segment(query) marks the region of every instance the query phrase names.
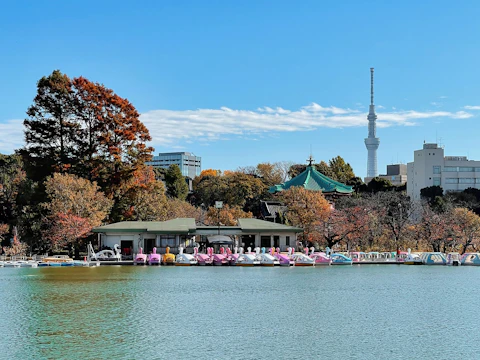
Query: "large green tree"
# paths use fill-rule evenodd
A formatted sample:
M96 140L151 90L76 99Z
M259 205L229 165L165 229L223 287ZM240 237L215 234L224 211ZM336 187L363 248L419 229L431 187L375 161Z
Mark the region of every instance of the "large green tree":
M355 177L353 170L349 163L346 163L342 157L338 156L333 158L329 161L329 168L332 174L332 178L335 180L345 184L351 179Z
M177 198L181 200L185 200L188 194L188 186L186 182L185 178L182 174L180 169L177 164L170 165L165 174L165 180L167 192L167 195L172 198Z
M21 152L25 160L29 177L35 181L41 181L54 172L68 169L75 166L78 159L77 149L76 145L79 139L79 125L73 117L73 90L70 78L56 69L51 75L42 77L37 84L37 94L27 112L28 118L24 120L25 134L25 141L26 145Z

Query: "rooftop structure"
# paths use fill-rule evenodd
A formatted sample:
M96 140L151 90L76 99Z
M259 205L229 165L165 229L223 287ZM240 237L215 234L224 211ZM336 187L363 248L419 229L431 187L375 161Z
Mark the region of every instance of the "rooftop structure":
M368 136L365 140L365 144L368 151L367 172L367 178L373 178L377 176L377 150L380 143L380 139L376 137L376 121L377 117L375 113L374 98L374 68L370 68L371 74L371 102L369 108L369 113L367 117L368 121Z
M407 164L393 164L391 165L387 165L387 174L381 174L377 176L379 178L389 180L393 185L398 186L404 185L407 181ZM367 185L373 178L365 177L364 181Z

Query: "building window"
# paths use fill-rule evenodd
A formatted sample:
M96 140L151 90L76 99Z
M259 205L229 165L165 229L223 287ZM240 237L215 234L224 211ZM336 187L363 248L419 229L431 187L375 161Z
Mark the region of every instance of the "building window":
M433 166L433 174L440 174L441 172L441 166Z
M271 247L271 237L269 236L261 236L261 247L263 247L267 248Z
M457 167L453 167L445 166L443 170L445 172L457 172L458 170L458 168Z
M286 236L286 246L290 246L290 236Z
M446 184L457 184L459 183L459 179L457 178L446 178L445 181Z
M462 184L473 184L475 179L471 178L459 178L459 183Z
M441 178L439 177L434 177L433 180L433 186L441 186Z
M175 245L176 236L174 235L162 235L160 238L160 245L161 247L165 247L169 246L170 247L174 247Z
M475 168L473 167L460 167L459 170L461 172L474 172L475 170Z

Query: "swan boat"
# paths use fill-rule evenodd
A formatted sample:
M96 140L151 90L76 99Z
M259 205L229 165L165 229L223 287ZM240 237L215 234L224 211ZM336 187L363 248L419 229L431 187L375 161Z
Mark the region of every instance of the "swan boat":
M166 246L166 251L162 258L162 263L165 265L174 265L176 260L176 258L174 254L170 253L170 247Z
M235 267L236 266L243 266L248 267L256 265L260 264L259 263L256 259L257 256L254 254L248 253L244 253L246 254L240 254L238 258L237 259Z
M461 258L461 263L462 265L471 266L480 266L480 253L465 253Z
M134 265L145 265L147 261L147 255L145 254L143 254L143 248L140 247L139 250L138 255L137 253L133 261Z
M342 254L338 253L333 253L330 257L332 262L330 263L333 265L352 265L353 262L352 259Z
M157 249L155 246L153 249L153 253L148 255L147 260L149 265L160 265L161 263L161 255L159 254L157 254Z
M197 265L198 262L194 255L188 254L183 253L183 249L181 246L179 249L179 253L176 257L175 266L188 266Z

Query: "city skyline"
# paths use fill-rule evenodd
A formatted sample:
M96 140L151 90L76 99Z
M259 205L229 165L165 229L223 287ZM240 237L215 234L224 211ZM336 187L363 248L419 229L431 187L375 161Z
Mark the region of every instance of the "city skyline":
M294 5L287 2L245 2L240 5L222 3L207 8L194 1L147 3L142 8L129 5L113 7L113 2L97 3L86 1L81 4L9 4L0 16L0 44L5 55L0 60L4 78L0 85L0 153L9 153L23 145L22 122L35 94L37 80L57 69L71 77L83 76L92 81L102 83L133 103L152 136L155 153L186 151L202 157L202 169L231 170L264 162L290 161L303 164L311 152L317 162L329 160L338 155L351 164L356 175L363 178L367 175L367 153L364 142L368 127L369 84L368 69L374 67L376 72L375 90L377 137L383 141L377 153L377 172L384 175L388 164L412 162L414 151L422 147L423 142L444 144L446 154L466 156L480 161L480 152L473 134L478 131L480 74L475 70L479 51L474 46L480 26L475 17L480 5L472 1L461 1L452 6L445 1L421 3L407 1L392 8L383 2L369 8L353 1L324 5L312 1ZM364 21L367 16L374 16L375 22L371 24ZM46 22L49 16L55 18L55 22Z

